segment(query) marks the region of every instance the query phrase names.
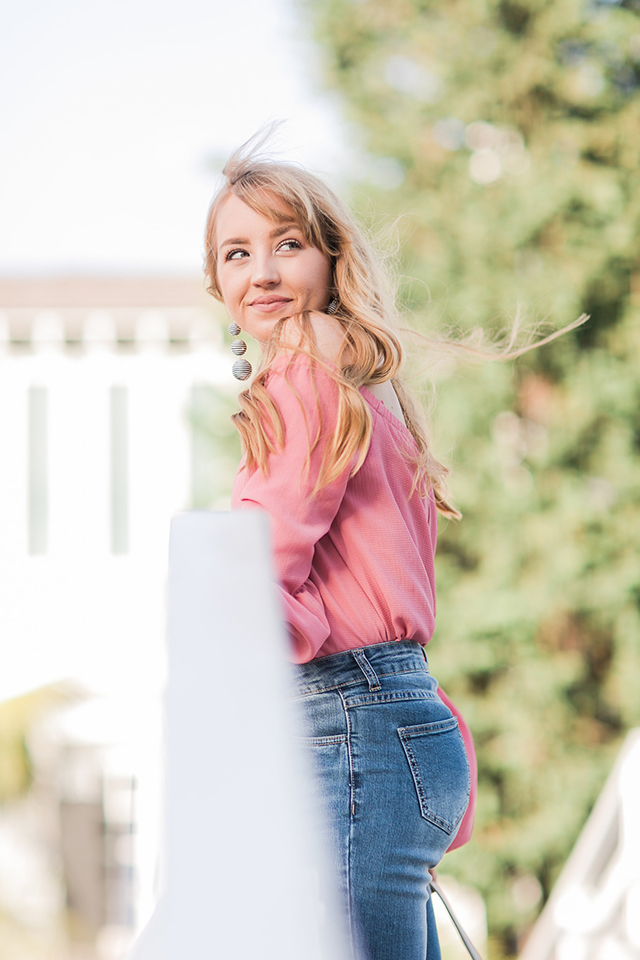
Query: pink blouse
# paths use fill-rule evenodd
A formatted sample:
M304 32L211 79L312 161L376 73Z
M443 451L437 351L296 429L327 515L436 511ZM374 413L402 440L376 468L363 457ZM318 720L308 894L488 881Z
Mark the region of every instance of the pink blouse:
M433 635L435 616L434 556L438 521L433 496L422 499L417 491L409 498L415 468L406 455L415 452L415 442L408 429L364 386L360 391L373 412L373 436L364 464L354 477L348 477L353 464L315 497L311 497L329 438L337 425L337 384L319 365L313 369L322 420L321 435L305 470L308 450L318 430L318 407L307 356L298 355L292 363L290 357L278 358L266 384L283 417L286 433L285 449L270 455L268 478L259 470L249 473L243 458L233 486L232 507L261 507L271 517L274 557L286 619L292 636L295 663L366 645L409 638L425 645Z
M337 423L338 387L324 369L315 365L312 378L308 356L278 357L265 384L281 413L285 428L285 446L270 456L268 477L259 470L249 473L243 456L233 487L232 508L263 508L270 516L274 559L285 618L292 638L292 659L297 663L367 645L409 638L426 645L433 634L436 608L434 565L438 519L432 494L423 499L416 490L410 497L414 467L409 457L417 450L410 431L364 386L360 392L373 412L373 431L365 462L354 478L349 476L353 463L335 480L312 497L325 449ZM474 746L469 729L451 701L439 690L439 694L458 718L471 766L471 801L451 849L468 841L473 824L476 790ZM321 434L307 464L308 449L318 433L320 407Z

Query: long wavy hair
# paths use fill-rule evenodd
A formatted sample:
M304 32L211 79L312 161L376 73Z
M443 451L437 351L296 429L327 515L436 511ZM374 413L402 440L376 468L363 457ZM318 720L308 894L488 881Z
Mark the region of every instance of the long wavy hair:
M260 153L272 131L257 135L233 153L223 169L223 183L211 202L205 228L205 270L210 295L223 302L217 271L216 221L220 208L231 193L255 211L277 223L295 220L308 242L322 252L331 264L331 293L338 303L334 318L344 330L343 345L335 365L327 363L319 353L308 313L279 320L264 348L260 364L248 388L239 394L240 411L231 418L240 434L248 469L268 472L269 454L285 445L284 426L280 412L265 385L272 363L282 352L286 325L294 324L300 335L293 341L287 330L286 349L293 357L300 352L309 356L312 369L320 364L336 382L339 396L337 422L325 452L314 494L339 476L355 460L352 476L361 468L369 447L372 430L372 412L358 388L391 380L417 449L407 453L415 467L412 494L417 490L422 497L432 491L438 511L445 516L458 519L462 516L450 501L445 480L448 470L432 455L425 412L402 380L403 349L397 333L400 327L392 271L369 243L361 227L329 187L321 179L299 167L264 157ZM517 348L517 319L505 344L484 346L474 337L458 341L420 337L431 345L460 352L469 359L511 359L532 347ZM545 343L587 319L583 317L535 345ZM310 442L309 456L319 439L321 429Z
M448 499L444 483L447 470L431 453L425 416L402 381L403 348L396 332L399 322L391 278L352 215L322 180L297 166L260 157L259 151L264 141L252 141L234 153L223 168L224 182L210 204L205 231L205 270L210 294L223 301L217 273L216 226L218 211L231 193L262 215L278 223L293 218L309 243L322 252L331 264L331 293L339 303L333 317L344 330L344 342L335 365L326 363L318 351L308 313L278 321L265 348L258 368L248 388L239 394L240 411L232 417L240 434L248 468L268 472L269 453L282 448L285 440L283 420L265 385L272 363L281 352L285 325L294 323L300 332L294 347L287 335L287 353L309 355L312 366L321 365L338 385L337 423L324 454L315 493L338 477L355 459L352 476L361 468L368 450L372 431L372 412L359 390L362 385L378 384L390 380L398 397L408 429L415 440L416 450L407 454L414 463L414 488L424 497L432 489L438 510L448 517L461 516ZM319 441L319 434L311 441L309 453ZM271 201L274 197L281 203L282 211Z

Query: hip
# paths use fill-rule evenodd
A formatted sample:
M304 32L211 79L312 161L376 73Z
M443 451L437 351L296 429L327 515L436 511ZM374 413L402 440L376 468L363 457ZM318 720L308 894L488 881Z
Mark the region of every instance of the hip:
M294 699L298 708L297 740L309 753L336 815L348 806L350 815L365 814L381 803L389 810L388 804L412 808L442 836L443 852L458 828L468 804L470 784L469 763L456 717L437 695L438 681L430 674L424 649L415 641L399 641L367 646L310 661L294 668Z

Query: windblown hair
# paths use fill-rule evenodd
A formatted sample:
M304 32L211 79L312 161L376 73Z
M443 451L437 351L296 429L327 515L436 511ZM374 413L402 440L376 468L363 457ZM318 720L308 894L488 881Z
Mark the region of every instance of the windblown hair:
M248 468L268 471L268 456L285 442L283 420L265 385L272 362L281 353L285 325L295 324L299 333L294 347L288 334L286 352L308 354L313 368L318 363L337 383L339 400L336 427L327 447L320 470L316 492L334 480L355 459L352 475L362 467L370 444L372 429L372 412L358 388L390 380L399 399L408 429L416 441L414 485L423 497L432 488L438 510L445 515L458 518L460 514L448 501L444 481L448 470L432 456L424 415L402 382L400 375L404 352L395 330L400 325L389 277L354 218L326 184L312 174L293 165L261 158L258 154L265 138L236 150L223 169L224 183L213 199L208 213L205 236L205 272L209 282L208 291L219 300L223 300L217 276L216 221L220 208L230 193L238 197L255 211L277 223L294 218L308 242L322 252L331 263L331 291L338 303L334 317L344 329L344 343L336 364L327 364L319 353L308 314L282 319L276 324L250 386L239 395L241 410L232 419L240 434ZM281 202L282 210L273 204L273 197ZM318 441L317 435L311 444L310 452Z
M431 453L426 416L401 379L404 351L396 331L401 328L389 266L377 256L360 226L332 191L320 178L292 164L277 162L259 155L272 131L254 136L231 156L223 170L224 182L213 199L207 217L205 236L205 269L210 294L223 301L217 273L216 221L221 205L233 194L257 212L277 223L295 219L308 243L320 250L331 263L331 293L339 303L333 318L343 327L344 341L336 366L326 363L317 347L308 313L280 320L275 326L250 386L239 395L240 410L232 419L241 436L248 469L268 472L269 454L283 447L285 440L283 419L265 385L272 363L286 346L286 353L309 355L312 374L315 364L322 366L337 383L339 398L337 424L323 457L315 493L338 477L355 458L352 476L362 467L371 441L372 419L370 408L358 388L390 380L398 397L406 423L418 449L410 455L415 467L413 487L422 497L432 490L439 513L458 520L462 514L450 503L445 481L448 470ZM417 337L442 353L452 352L469 360L508 360L557 337L588 319L584 315L566 327L537 342L518 347L519 321L515 320L504 343L479 344L476 334L460 339ZM319 439L319 432L310 444L309 456Z

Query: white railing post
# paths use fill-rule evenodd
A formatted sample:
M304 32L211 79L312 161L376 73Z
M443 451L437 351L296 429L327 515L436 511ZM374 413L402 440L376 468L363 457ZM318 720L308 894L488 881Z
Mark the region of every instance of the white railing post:
M175 960L223 957L227 960L338 960L345 955L337 939L337 914L320 894L322 870L313 849L301 775L293 743L286 700L288 681L284 634L271 573L267 519L260 512L233 513L190 512L172 520L169 583L169 675L167 701L165 893L152 920L130 952L129 960Z

